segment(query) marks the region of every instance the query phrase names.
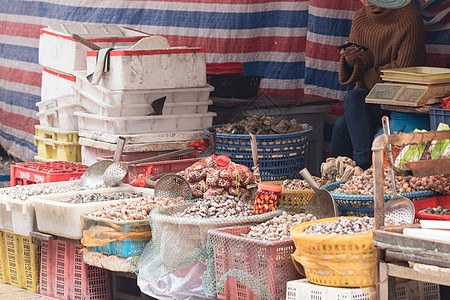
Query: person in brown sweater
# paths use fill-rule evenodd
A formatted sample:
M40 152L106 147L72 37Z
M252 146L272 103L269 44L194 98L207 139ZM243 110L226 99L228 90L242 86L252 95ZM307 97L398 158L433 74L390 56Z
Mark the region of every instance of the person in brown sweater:
M389 113L382 110L378 104L365 104L365 98L376 83L382 82L379 70L404 67L424 65L426 57L425 42L425 29L423 20L417 9L407 0L360 0L364 7L355 12L349 37L349 41L367 48L367 52L361 48L345 48L340 51L341 57L339 68L339 82L344 85L355 85L354 89L350 90L344 98L344 115L336 120L333 130L330 156L334 157L341 156L353 157L357 164L365 170L372 165L371 146L373 136L381 124L381 117Z

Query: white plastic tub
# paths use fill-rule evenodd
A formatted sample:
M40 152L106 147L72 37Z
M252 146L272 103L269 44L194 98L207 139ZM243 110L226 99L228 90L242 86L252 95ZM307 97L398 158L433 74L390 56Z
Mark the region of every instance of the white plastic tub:
M79 130L95 131L108 133L111 134L141 134L157 132L170 132L181 131L200 130L212 126L212 118L217 115L214 113L197 114L175 115L142 116L136 117L109 117L80 112L73 113L78 117Z
M202 87L206 85L206 58L205 49L197 47L174 47L173 48L146 50L114 50L109 52L109 71L104 73L98 84L110 90L125 90L148 89L175 88L198 87ZM88 74L93 73L95 69L97 60L97 51L87 51L87 70Z
M82 107L93 114L104 116L114 117L145 116L155 111L150 103L145 104L108 105L92 96L88 93L75 87L76 97ZM209 107L213 102L211 101L198 102L164 103L162 115L179 114L192 114L207 113Z
M4 230L8 230L13 231L13 225L12 218L12 214L10 210L7 210L6 204L0 197L0 229Z
M79 186L79 180L74 181L58 182L11 187L0 189L2 191L24 190L21 194L26 197L22 200L17 198L13 198L7 194L0 193L0 229L4 229L12 231L16 234L24 236L30 236L30 232L37 230L35 212L34 208L25 191L34 188L48 188L54 186L64 186L68 187L75 186Z
M122 91L120 90L115 91L106 88L100 85L92 85L86 78L86 71L73 72L77 79L74 88L85 96L91 99L95 99L107 105L121 105L144 104L148 104L156 100L166 96L165 104L188 102L204 102L209 101L210 92L214 90L214 87L205 84L201 87L187 88L177 88L167 89L160 87L153 89L142 90L144 89Z
M86 53L90 49L71 38L70 33L65 33L62 28L43 28L40 33L39 48L39 64L63 72L71 74L76 70L86 70ZM129 46L133 45L141 39L149 36L144 33L120 27L110 24L77 24L71 26L68 31L78 34L84 38L98 45L102 48L107 48L117 46Z
M61 73L44 67L42 73L41 96L41 101L45 102L45 101L66 95L73 95L73 90L72 88L76 81L76 77L72 75L66 74Z
M85 213L89 213L110 205L116 203L123 201L133 200L132 199L97 202L78 204L68 203L69 199L77 194L91 194L95 192L104 195L108 195L120 192L132 192L130 191L142 192L146 197L155 194L152 189L134 187L127 185L123 185L119 187L92 190L68 192L69 193L52 194L41 196L33 196L29 198L35 209L38 231L72 239L81 239L83 228L81 221L81 215Z
M48 100L44 102L42 101L35 104L39 107L39 111L37 114L40 120L40 125L47 127L52 127L57 128L63 131L78 131L78 121L77 117L73 113L76 111L86 111L79 103L75 103L75 99L73 95L66 95L57 98ZM63 98L67 100L58 101L58 98ZM59 105L63 102L72 103L68 104Z

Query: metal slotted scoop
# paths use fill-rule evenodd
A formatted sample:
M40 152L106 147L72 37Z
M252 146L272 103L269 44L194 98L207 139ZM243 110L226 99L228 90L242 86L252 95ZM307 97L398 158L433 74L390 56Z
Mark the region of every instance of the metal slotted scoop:
M314 215L318 219L333 217L338 217L339 213L336 202L328 191L319 188L319 187L309 172L306 168L305 168L300 171L300 175L307 181L314 191L314 193L309 200L306 208L304 213Z
M389 201L385 203L385 223L398 225L403 224L411 224L414 222L415 214L415 210L414 205L411 200L398 194L396 187L394 171L390 163L390 172L392 185L392 195ZM383 128L383 132L388 135L390 134L389 120L387 116L383 116L382 119ZM392 159L391 145L389 143L387 146L388 150L388 154L389 160L391 163Z
M126 175L128 171L130 164L136 164L156 161L167 158L180 155L187 154L195 151L195 148L191 147L179 150L164 154L155 156L148 158L137 160L129 162L125 162L117 161L109 165L105 170L103 174L103 182L108 186L114 186L122 180Z
M157 182L155 186L155 196L159 198L173 198L182 197L186 200L192 200L192 191L188 182L181 176L173 174L167 174L160 178Z
M93 164L85 171L80 179L80 187L95 187L104 184L103 176L108 167L112 165L115 162L119 161L121 155L124 147L125 141L125 137L119 137L116 147L114 155L113 160L105 160L96 162Z

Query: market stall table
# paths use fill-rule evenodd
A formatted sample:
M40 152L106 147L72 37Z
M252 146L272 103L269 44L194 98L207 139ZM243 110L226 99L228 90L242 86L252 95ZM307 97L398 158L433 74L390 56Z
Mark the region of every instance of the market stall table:
M323 160L323 143L324 135L325 115L331 111L332 104L340 101L333 99L311 98L277 97L263 95L259 95L254 99L246 99L228 98L210 97L214 104L209 107L209 111L218 113L213 119L213 125L218 125L238 121L254 115L261 116L268 115L266 116L281 117L284 119L290 119L294 118L300 123L307 123L314 128L309 141L309 147L307 155L307 167L313 175L320 175L320 166Z
M374 207L375 222L374 243L377 248L377 299L394 299L394 277L430 282L450 286L450 246L449 242L439 242L424 238L418 238L408 237L402 234L402 227L389 229L384 227L384 201L383 152L387 144L396 145L411 144L436 140L450 139L450 131L433 131L424 133L406 133L387 136L383 135L376 138L372 147L374 154L374 176L375 180ZM433 167L443 164L448 163L449 159L436 159L422 162L424 166L420 167L422 175L435 175L440 169ZM414 267L402 265L397 261L408 262ZM397 260L395 262L386 262L389 258Z

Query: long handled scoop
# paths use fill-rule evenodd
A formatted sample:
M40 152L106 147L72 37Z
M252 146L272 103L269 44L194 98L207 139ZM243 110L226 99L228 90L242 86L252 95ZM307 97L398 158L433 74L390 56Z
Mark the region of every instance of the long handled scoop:
M390 170L392 186L392 195L389 201L385 203L385 223L398 224L411 224L414 222L415 212L414 205L411 200L405 197L399 195L396 188L395 178L395 174L393 169L390 164ZM388 135L390 134L390 129L389 120L387 116L383 116L382 119L383 128L383 132ZM390 162L392 159L391 144L388 144L388 155Z
M80 179L80 187L95 187L104 184L103 175L107 168L115 162L119 161L121 155L124 147L125 141L125 137L119 137L116 147L114 155L113 160L107 160L99 161L93 164L85 171Z
M307 181L314 191L314 193L310 199L309 198L308 204L305 210L305 214L312 214L318 219L326 218L331 217L338 217L339 213L336 202L335 201L329 192L323 189L320 189L308 170L305 168L300 171L300 175Z
M103 174L102 181L108 186L114 186L122 180L126 175L128 171L129 164L134 164L150 162L157 161L162 159L169 158L175 156L186 154L193 152L196 148L191 147L179 150L164 154L143 159L133 161L129 162L124 162L118 161L108 166Z

